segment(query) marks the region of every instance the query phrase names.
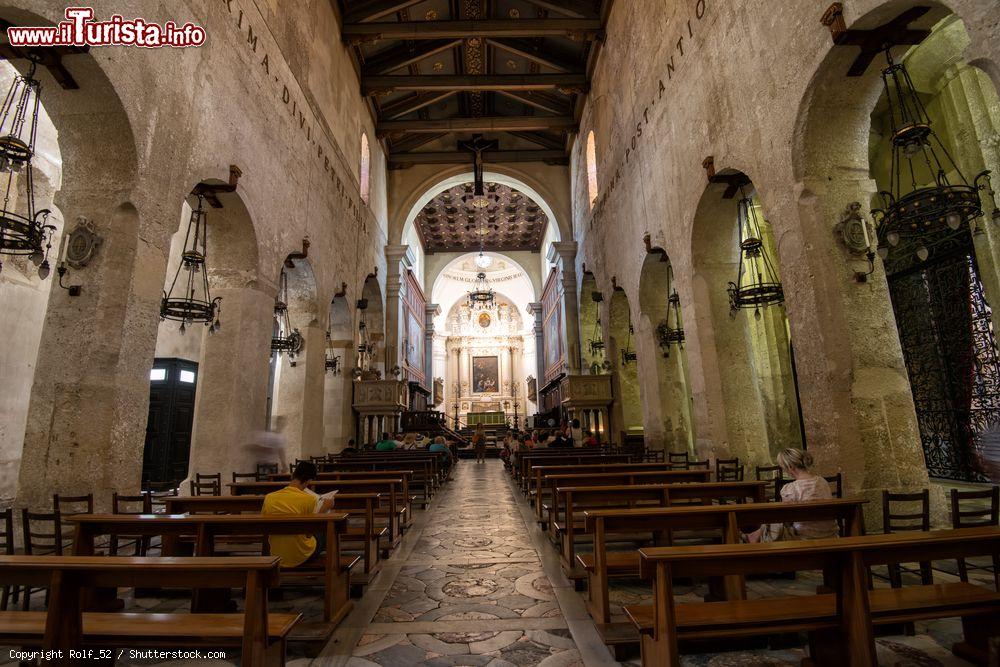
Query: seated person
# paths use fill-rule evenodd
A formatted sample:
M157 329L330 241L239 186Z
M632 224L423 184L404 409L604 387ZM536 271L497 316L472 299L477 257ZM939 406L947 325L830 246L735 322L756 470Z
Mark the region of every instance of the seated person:
M387 452L396 450L398 446L396 441L390 437L390 433L383 433L380 441L376 444L375 449L378 451L382 451Z
M583 447L598 447L599 443L597 439L591 431L587 429L583 442Z
M333 498L325 499L317 507L317 495L306 488L308 483L317 477L316 465L308 461L299 461L292 474L292 479L288 486L265 496L261 513L265 515L309 515L322 512L329 512L333 506ZM326 533L315 535L273 535L268 538L271 554L279 557L282 567L289 568L297 567L321 555L325 551Z
M450 449L446 443L444 436L437 436L429 446L427 451L434 452L440 452L444 454L448 462L450 463L452 458L452 454Z
M799 449L790 448L778 453L777 462L784 474L794 480L781 488L781 497L783 502L797 502L813 500L828 500L833 498L829 484L824 478L810 471L813 461L812 454ZM797 522L790 524L765 524L744 537L750 543L816 539L834 537L838 535L838 524L835 520Z
M417 434L413 433L407 433L403 438L400 447L402 449L415 449L417 446Z
M351 438L348 442L346 447L341 451L341 454L354 454L358 453L358 451L355 439Z
M549 445L550 448L572 448L573 444L565 429L559 429Z

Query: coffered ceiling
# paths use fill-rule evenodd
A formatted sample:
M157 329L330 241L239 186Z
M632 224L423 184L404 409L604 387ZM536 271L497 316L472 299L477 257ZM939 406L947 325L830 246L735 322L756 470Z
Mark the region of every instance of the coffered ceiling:
M426 253L479 250L481 241L484 251L539 251L549 221L547 216L532 198L507 186L495 183L486 183L484 188L489 207L479 208L472 204L474 185L470 182L443 191L422 208L414 221Z

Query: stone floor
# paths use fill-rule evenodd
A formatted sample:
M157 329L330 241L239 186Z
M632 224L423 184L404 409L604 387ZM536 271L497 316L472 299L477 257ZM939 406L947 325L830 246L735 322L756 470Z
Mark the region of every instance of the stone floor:
M303 646L289 646L290 666L320 665L334 667L478 666L499 667L593 667L640 664L638 658L617 664L600 640L584 606L585 593L577 593L561 571L555 549L536 525L530 509L515 490L498 459L485 462L461 461L451 482L436 496L429 511L418 512L405 538L317 658L306 657ZM951 620L918 625L916 635L878 639L879 663L892 666L949 667L969 664L952 657L949 648L960 634L960 623ZM804 651L795 647L775 650L736 651L685 656L683 666L798 666ZM803 573L795 580L750 580L747 594L756 597L810 593L818 583L816 578ZM271 602L274 610L296 609L304 613L307 621L321 619L320 597L313 591L287 591L283 600ZM621 606L648 600L651 592L646 581L616 583L611 592L613 613L620 616ZM230 660L118 661L117 665L193 667L238 664L233 655ZM169 611L188 606L185 598L165 599L138 598L126 600L136 610ZM682 599L698 600L705 592L701 586L677 589ZM16 664L5 649L0 652L0 666ZM939 582L952 579L947 572L936 572ZM952 564L941 563L943 570L954 569Z

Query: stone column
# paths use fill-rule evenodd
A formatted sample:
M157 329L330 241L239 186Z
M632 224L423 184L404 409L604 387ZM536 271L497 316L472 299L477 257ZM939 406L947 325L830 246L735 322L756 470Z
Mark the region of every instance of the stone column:
M414 258L408 245L385 246L387 265L385 319L385 363L386 377L389 377L389 372L393 367L401 366L401 332L405 322L402 316L403 303L401 299L405 270L413 266Z
M577 290L577 280L575 269L577 242L556 242L551 245L548 258L552 262L556 263L561 274L563 322L567 344L566 348L569 373L575 375L581 372L581 355L579 310Z
M269 352L275 296L251 288L220 290L212 293L222 297L222 329L211 336L206 333L202 345L188 475L222 472L224 479L229 472L250 472L256 462L256 455L245 447L251 433L266 428L266 416Z
M781 238L779 249L789 317L796 354L800 393L808 445L821 472L843 471L847 494L864 495L875 504L883 489L914 492L929 485L912 396L882 264L876 261L876 271L863 284L856 281L853 274L867 265L834 240L833 228L850 202L861 202L865 216L875 184L860 173L856 181L847 176L835 180L819 177L798 185L798 192L777 192L776 201L793 204L788 208L779 205L772 214L774 219L799 219ZM935 514L941 518L944 508L940 496L931 499Z
M339 356L341 360L341 373L335 376L330 372L325 374L323 411L324 419L323 450L328 453L340 452L346 445L348 439L355 437L354 417L352 403L352 382L350 368L355 352L354 340L333 340L328 346L334 356Z
M274 411L282 432L287 438L287 455L289 460L320 455L323 451L323 408L325 373L325 331L318 323L313 322L299 330L304 340L303 350L294 360L295 366L291 366L287 355L281 355L280 383Z
M39 510L51 508L52 493L76 494L93 493L99 508L107 508L112 491L136 493L140 486L143 450L149 400L149 375L156 344L159 304L169 248L169 237L138 240L139 229L151 232L158 227L156 220L141 220L136 208L112 198L122 195L103 186L93 190L59 191L55 201L60 210L93 219L104 242L89 265L71 276L72 282L84 284L81 296L73 297L57 286L53 255L48 258L54 269L48 280L51 291L42 326L26 420L15 505ZM172 210L158 225L161 230L177 228ZM74 180L64 172L64 183L74 184L87 179Z
M462 338L461 343L459 362L459 369L458 384L460 391L460 398L467 396L471 393L471 356L466 339Z
M541 390L545 383L544 377L545 361L544 338L543 304L539 302L537 303L529 303L527 312L533 316L534 322L534 329L536 349L536 358L537 386L539 394L539 410L541 410L541 405L540 396Z

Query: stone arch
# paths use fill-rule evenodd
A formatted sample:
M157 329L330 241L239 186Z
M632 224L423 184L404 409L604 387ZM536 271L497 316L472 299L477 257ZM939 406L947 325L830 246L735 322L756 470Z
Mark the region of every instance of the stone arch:
M255 222L246 194L239 190L217 194L219 209L207 202L207 264L212 297L220 297L220 330L213 334L201 333L198 385L188 474L235 471L250 472L256 463L274 463L273 453L252 448L256 435L268 428L270 419L269 400L272 375L269 371L269 353L273 322L276 278L260 272L260 251ZM189 193L182 208L187 212L198 203ZM183 243L188 216L182 216L179 242ZM211 178L199 182L221 186L222 180ZM176 244L172 244L171 257L173 261ZM240 401L231 400L236 393Z
M105 241L87 268L75 272L76 284L87 284L80 297L69 297L68 291L51 287L39 336L39 349L25 423L17 497L20 506L47 507L53 491L68 493L92 491L104 506L113 489L134 490L139 486L148 397L148 356L152 354L160 285L135 280L138 270L162 266L164 259L156 250L138 242L145 206L135 187L138 178L136 140L118 88L94 53L69 56L63 61L80 87L64 90L44 67L37 72L42 84L42 104L57 134L62 174L52 200L58 210L92 221ZM0 6L0 18L14 25L53 25L52 21L20 7ZM20 72L27 71L28 61L17 59L9 63ZM124 327L109 327L109 323L131 322L126 344ZM73 332L75 345L65 344L68 333Z
M362 290L362 299L367 302L366 309L359 314L360 321L358 335L360 344L362 334L360 327L362 321L367 331L368 340L375 345L375 352L370 369L381 372L384 376L386 369L386 333L385 302L381 286L376 276L372 274L365 279Z
M37 266L26 257L1 256L0 299L8 315L0 323L0 336L7 342L0 351L0 368L4 369L4 399L0 401L0 498L9 499L15 495L36 360L38 356L42 329L49 299L52 277L43 279ZM43 104L39 114L39 127L36 137L36 155L32 163L36 210L50 209L48 223L56 227L52 240L53 249L61 248L64 217L52 200L62 184L62 163L56 130ZM6 60L0 63L0 91L7 91L19 72ZM14 192L12 209L24 211L24 187L19 187L20 192ZM54 264L56 258L50 255L50 264ZM7 174L0 174L5 182Z
M803 242L813 249L798 272L813 277L813 289L823 305L811 318L817 339L827 339L823 365L809 364L803 388L806 427L819 461L844 471L849 486L874 498L880 488L911 489L927 487L927 475L913 399L882 262L878 261L863 286L847 278L855 271L869 271L863 256L850 254L830 231L831 221L842 219L846 205L857 201L862 216L869 220L873 194L879 189L878 170L873 163L874 148L884 141L873 132L873 119L883 92L878 59L861 78L845 76L856 51L832 46L821 58L800 103L790 154L800 196L797 204ZM925 44L936 40L942 27L954 30L960 18L970 27L995 23L999 8L989 3L960 5L962 13L956 15L942 2L884 2L851 23L848 28L872 28L919 4L933 7L915 26L935 30ZM975 78L996 85L997 79L990 48L973 32L972 41L950 49L935 48L940 65L947 63L948 75L938 82L946 86L962 86L964 80ZM975 239L977 257L995 267L998 259L992 226L986 225L985 234ZM897 62L919 54L923 46L895 48L893 52ZM988 293L1000 294L996 271L982 277ZM890 454L897 464L888 469L878 463ZM839 397L828 391L833 386L851 388ZM975 61L964 63L964 54L977 53ZM933 90L920 90L930 101ZM964 65L980 66L986 75ZM835 413L843 416L836 421L827 417ZM941 112L929 108L933 120ZM968 135L977 135L973 124Z
M615 369L616 399L614 409L617 417L617 427L611 437L613 442L622 433L633 435L644 433L642 397L638 374L639 359L623 361L623 353L637 354L636 339L629 298L623 289L616 288L612 290L608 310L608 319L606 347L607 356Z
M647 361L639 365L639 373L645 399L643 405L647 430L647 444L662 442L664 450L694 452L694 436L691 409L690 382L686 351L683 346L662 346L659 341L658 328L670 322L671 327L683 326L683 316L680 322L675 322L671 313L669 299L675 288L669 256L661 249L653 248L644 259L639 282L639 316L637 324L637 343L640 356Z
M448 188L472 181L474 175L464 166L457 166L450 169L438 171L415 187L411 195L404 200L398 208L396 218L391 221L389 240L399 243L405 242L408 229L412 226L418 212L437 194ZM489 171L484 172L484 181L500 183L516 189L533 199L543 210L556 231L556 240L572 237L571 224L568 213L564 215L557 215L551 204L559 199L549 185L519 170L510 168L504 165L491 165Z
M604 329L599 302L594 300L596 296L604 299L599 290L593 272L584 271L580 292L579 316L581 331L582 370L586 373L595 374L603 373L602 365L606 358L604 346L605 342ZM600 343L594 346L590 343Z
M741 258L738 247L739 231L737 208L739 193L726 199L728 184L718 183L707 186L698 205L692 232L692 315L685 320L692 324L698 345L703 386L695 388L694 397L698 420L712 437L709 447L700 455L737 456L749 466L769 464L776 452L785 447L803 446L788 321L783 304L752 311L731 312L727 284L737 279ZM780 276L776 247L765 216L761 210L765 248ZM760 205L752 183L747 183L744 191ZM719 174L739 176L739 172L724 170Z
M335 295L330 304L326 346L330 354L340 357L339 375L327 370L325 374L323 423L324 427L324 452L339 452L346 446L349 439L354 437L354 421L352 401L352 373L356 352L354 306L345 293Z
M272 428L286 437L286 450L289 460L321 455L323 448L323 413L327 319L319 305L316 276L311 261L300 252L289 255L282 263L279 280L284 277L287 287L284 297L287 304L289 325L302 336L302 349L296 354L272 353L273 386L272 391Z

